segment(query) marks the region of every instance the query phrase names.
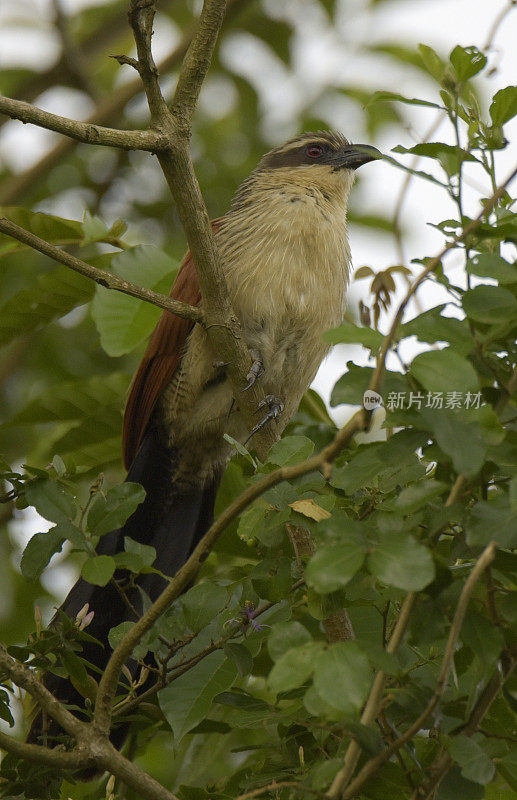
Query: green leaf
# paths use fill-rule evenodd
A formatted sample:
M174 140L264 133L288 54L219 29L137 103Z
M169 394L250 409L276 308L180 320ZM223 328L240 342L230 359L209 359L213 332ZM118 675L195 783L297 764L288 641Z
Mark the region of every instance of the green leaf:
M84 245L100 241L105 241L109 236L109 231L104 221L97 216L93 215L88 211L85 211L82 223L83 235L83 243Z
M454 69L459 82L465 81L479 73L485 66L487 62L486 56L478 50L476 46L462 47L458 45L453 50L450 56L450 61Z
M306 579L308 584L318 592L324 594L332 592L344 587L358 571L362 566L366 553L366 543L359 541L350 541L324 547L318 550L306 565Z
M275 693L289 691L303 685L312 675L317 657L323 645L319 642L311 641L288 650L279 657L269 675L267 681L269 689Z
M130 621L125 621L110 629L108 636L108 640L111 647L114 650L126 634L133 628L135 623ZM146 638L144 637L132 651L132 657L135 659L142 659L148 651L148 647L146 643Z
M87 517L88 528L93 534L101 536L122 526L145 499L145 491L139 483L125 482L110 489L105 495L101 492L97 493L92 502Z
M426 70L440 83L442 82L445 72L445 65L443 61L433 48L424 44L419 44L418 49L423 63Z
M486 797L484 788L480 785L466 779L461 773L459 767L453 766L447 773L440 784L439 796L439 800L481 800ZM375 800L381 800L380 797Z
M415 98L408 98L398 93L387 91L376 91L372 96L370 102L371 103L382 101L397 101L402 103L435 108L439 109L443 108L440 105L426 100Z
M103 555L90 558L85 562L81 571L81 576L89 583L100 586L105 586L111 580L116 568L116 562L111 556Z
M448 410L429 411L424 409L424 419L432 419L432 430L440 447L451 459L456 473L471 477L478 473L483 465L486 455L486 446L479 434L479 426L473 423L465 423L456 412Z
M9 425L19 425L54 422L86 420L93 417L98 421L107 409L110 413L119 412L119 418L124 396L127 392L128 376L115 372L109 375L97 376L65 382L52 387L40 393L21 410L9 420Z
M496 286L480 285L464 293L463 298L463 307L468 317L473 320L485 323L500 323L506 320L511 321L517 317L517 300L513 294L507 289Z
M81 275L63 267L59 267L49 272L38 275L34 278L32 285L19 291L0 307L0 341L5 345L15 337L34 330L39 326L47 324L69 313L72 309L89 301L93 297L95 289L94 282Z
M475 346L467 321L441 315L441 311L445 308L445 304L432 308L400 326L398 330L400 338L415 335L421 342L435 343L441 341L450 343L453 349L463 355L467 355Z
M268 547L274 547L280 545L284 536L285 524L291 516L291 512L288 506L281 511L259 503L247 509L241 516L238 527L238 536L244 540L250 542L257 539Z
M448 488L446 484L432 479L427 479L409 486L402 490L396 499L394 505L394 509L403 514L411 514L432 500L445 492Z
M323 700L336 709L351 716L357 713L363 704L370 688L372 676L368 660L357 643L353 642L339 642L318 653L314 669L314 687Z
M60 552L65 538L59 526L55 526L47 532L37 533L30 539L23 553L20 566L22 574L27 580L32 581L36 580L45 568L54 554Z
M137 556L141 561L144 566L151 567L156 559L156 549L152 546L143 544L140 542L136 541L131 538L126 536L124 539L124 546L126 553Z
M384 537L368 558L368 569L378 580L387 585L409 591L421 591L434 580L435 572L434 564L430 552L410 535L405 533L391 533Z
M310 457L314 450L314 444L309 438L302 436L295 435L284 437L274 444L268 454L268 462L280 466L284 466L297 463Z
M501 284L509 284L517 282L517 265L508 263L505 259L495 253L481 253L468 260L466 267L468 273L483 277L487 277L495 279Z
M306 417L318 423L323 423L330 426L334 429L336 428L335 423L329 415L326 404L319 394L314 389L309 388L304 394L300 402L297 416L302 418Z
M508 753L497 762L497 770L500 774L514 791L517 791L517 753L513 747L513 750ZM505 792L505 796L501 795L502 796L496 800L507 800L507 795ZM508 728L506 728L503 735L505 735ZM510 724L510 726L513 722L513 717Z
M414 358L410 366L410 373L427 391L446 393L454 391L465 393L469 392L474 393L479 390L478 378L473 366L469 361L449 347L443 349L424 352Z
M464 621L461 632L461 639L481 661L489 666L494 665L499 659L504 645L504 641L500 630L493 625L487 618L473 610L469 609Z
M343 403L355 405L362 405L364 393L368 388L373 374L373 369L369 367L358 367L351 360L347 364L347 371L337 382L332 390L331 399L331 406L335 406ZM400 373L386 371L385 378L383 384L383 396L387 397L390 392L403 392L408 390L408 385L405 377Z
M379 731L372 727L363 724L354 720L346 720L346 727L347 731L352 734L359 744L364 752L372 756L378 755L383 750L383 740Z
M92 315L100 335L102 348L112 357L120 356L131 351L152 332L162 311L155 306L132 297L97 286L96 293L92 306ZM113 271L124 279L163 294L168 295L178 264L162 251L152 245L143 245L116 255L112 262Z
M60 649L59 655L62 663L71 678L73 678L79 685L86 686L88 682L88 674L84 664L71 648L64 647Z
M466 523L467 543L471 546L477 545L485 546L494 539L499 546L508 548L517 547L517 512L511 510L507 500L498 497L496 502L479 501L472 509Z
M252 672L253 666L253 658L247 647L239 643L227 642L223 648L226 655L233 660L241 677L248 675Z
M460 766L463 777L476 783L482 784L486 784L490 782L494 776L495 772L495 767L484 751L474 739L460 734L454 736L449 743L448 749L451 756Z
M43 239L52 243L75 242L80 242L83 236L82 224L79 222L40 212L34 212L26 208L19 206L4 207L0 207L0 213L11 221ZM28 247L4 234L0 234L0 243L1 253L6 252L5 245L9 251L19 249Z
M384 338L382 334L375 330L368 327L359 326L348 322L344 322L338 327L323 334L323 340L331 344L344 343L358 343L372 350L377 351L381 346Z
M230 688L237 678L238 671L234 661L225 657L224 653L219 651L209 655L192 668L177 678L168 686L158 693L158 699L159 705L174 733L175 744L176 748L184 736L206 717L215 697Z
M228 595L227 591L224 587L214 583L203 582L190 588L182 598L183 609L185 618L190 629L195 632L199 631L207 625L228 604Z
M499 126L503 125L511 119L517 114L517 86L509 86L500 90L496 93L490 106L489 111L493 124Z
M439 142L426 142L407 148L400 146L393 148L393 152L422 156L432 158L438 160L443 168L449 176L457 174L462 163L466 161L475 162L479 161L473 154L455 145L450 145Z
M509 484L509 494L510 508L513 513L517 513L517 474L511 480Z
M40 515L50 521L58 523L74 520L77 514L77 506L75 498L69 493L58 483L49 479L39 479L28 482L25 486L25 497L29 505L34 506Z
M268 650L271 657L275 661L290 649L298 647L312 641L312 637L306 628L298 621L293 620L280 623L274 626L271 631L268 638Z
M253 569L250 575L253 587L260 597L276 603L288 595L293 582L291 570L292 563L291 559L277 556L274 558L265 558Z

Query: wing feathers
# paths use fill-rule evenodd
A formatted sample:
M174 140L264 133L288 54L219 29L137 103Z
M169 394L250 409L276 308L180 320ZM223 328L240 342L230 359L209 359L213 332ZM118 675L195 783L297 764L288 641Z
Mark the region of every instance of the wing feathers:
M170 382L183 354L186 340L194 324L192 321L178 317L170 312L164 311L150 339L142 360L132 382L125 410L123 430L123 456L126 469L130 467L139 447L159 396ZM198 277L189 251L181 266L170 293L171 297L193 305L200 305L201 297Z

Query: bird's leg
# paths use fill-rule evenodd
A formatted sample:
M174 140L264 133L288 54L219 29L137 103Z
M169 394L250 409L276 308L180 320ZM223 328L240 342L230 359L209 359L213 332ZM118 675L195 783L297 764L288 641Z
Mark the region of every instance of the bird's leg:
M270 421L278 418L284 409L284 404L280 399L272 395L267 395L263 401L259 405L258 409L267 407L268 411L264 416L251 431L244 444L246 445L255 434Z
M250 355L252 356L253 362L249 371L246 376L247 384L242 391L247 391L255 382L258 377L263 373L264 369L263 361L260 352L254 349L250 349Z

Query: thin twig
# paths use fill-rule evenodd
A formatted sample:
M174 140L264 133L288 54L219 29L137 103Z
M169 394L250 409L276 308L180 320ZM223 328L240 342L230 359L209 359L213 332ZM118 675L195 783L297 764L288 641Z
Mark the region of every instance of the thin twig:
M298 781L273 781L268 784L238 796L235 800L251 800L251 799L262 795L268 792L275 792L283 788L293 787L302 792L308 793L322 798L324 797L323 793Z
M356 740L352 739L346 752L343 766L336 775L327 794L328 798L337 798L348 783L354 771L361 752L361 747ZM386 681L386 674L380 670L376 675L361 718L361 724L367 726L372 724L377 717L380 709ZM410 617L417 595L411 591L406 597L402 605L401 610L386 650L390 654L394 654L400 645L408 625Z
M28 103L0 96L0 112L12 118L63 134L70 138L80 142L96 145L108 146L126 150L142 150L156 153L165 144L162 136L155 131L121 130L105 127L93 122L84 122L50 113ZM8 204L8 200L4 199L3 203Z
M108 661L100 682L95 713L95 720L104 730L108 729L112 711L111 707L116 689L121 668L142 637L168 608L175 598L180 595L196 576L200 566L206 559L218 539L229 523L255 499L260 496L268 489L285 480L291 480L317 470L332 462L338 454L351 440L359 430L364 430L369 414L362 408L336 436L333 442L316 455L299 464L280 468L264 476L261 480L249 487L225 509L200 541L187 561L170 581L166 588L144 615L139 619L121 640Z
M81 722L58 701L38 679L32 669L18 661L9 655L4 645L0 642L0 671L6 673L16 685L26 690L51 717L66 731L79 740L86 729L86 724Z
M1 188L0 199L0 205L9 205L16 204L22 196L41 180L56 164L61 163L66 156L76 146L76 139L66 138L57 143L54 148L31 167L19 175L13 176L4 181ZM84 123L92 125L108 124L113 120L118 120L126 105L137 95L142 91L142 81L138 78L120 86L101 102ZM161 74L165 74L181 63L192 39L193 31L185 35L176 48L158 64L158 69ZM227 19L250 0L228 0ZM52 72L50 76L55 75L56 80L60 78L61 73L59 68L56 73Z
M430 259L427 264L408 289L405 296L399 305L388 333L385 337L374 373L371 380L369 388L375 391L379 392L384 374L386 357L388 351L392 345L397 330L409 301L426 277L439 266L443 257L474 232L484 219L494 208L499 200L504 194L508 186L517 174L516 167L503 183L483 205L483 209L478 216L469 222L442 250L438 255Z
M56 28L59 33L61 39L62 55L62 60L66 69L69 73L73 83L77 84L88 96L94 100L96 99L96 92L83 56L82 50L76 44L70 32L70 18L65 14L61 0L53 0L52 4L53 6Z
M151 126L158 125L163 118L167 118L169 112L160 88L158 78L158 71L153 59L151 47L151 41L157 0L130 0L130 5L128 13L128 19L132 29L137 50L138 60L136 64L146 95L151 117Z
M509 657L508 663L504 666L501 675L499 668L495 670L492 676L475 705L467 723L455 732L469 737L478 730L480 725L503 686L512 674L517 663L517 659L514 654ZM411 800L432 800L441 781L453 764L453 760L446 750L442 749L428 769L431 779L424 785L416 788ZM497 738L497 734L489 734Z
M89 759L86 753L75 751L64 751L56 748L52 749L42 746L23 742L3 732L0 732L0 749L12 754L19 758L29 761L38 763L42 763L55 768L64 770L81 769L95 766L95 759Z
M496 547L495 543L491 542L484 550L464 585L456 608L435 690L431 699L423 712L411 726L394 742L377 756L367 761L358 774L345 790L328 796L336 797L340 796L344 800L349 800L358 794L366 782L390 757L420 731L440 701L447 682L460 632L471 595L477 582L487 567L495 559Z
M0 232L12 237L77 272L94 281L105 288L117 291L142 300L169 311L183 318L190 319L196 322L203 322L203 312L198 308L129 282L112 273L96 268L74 256L31 233L4 217L0 215Z
M196 106L201 88L209 67L216 41L226 13L226 3L219 0L205 0L195 35L191 41L182 64L171 108L173 114L178 117L183 118L183 123L190 129L193 112Z

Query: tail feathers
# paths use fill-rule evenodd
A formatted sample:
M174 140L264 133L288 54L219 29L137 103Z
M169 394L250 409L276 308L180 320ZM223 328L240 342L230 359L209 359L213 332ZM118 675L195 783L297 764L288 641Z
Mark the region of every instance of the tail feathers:
M184 564L212 522L215 501L220 475L205 485L180 486L174 483L173 476L178 455L164 443L156 427L149 427L127 476L126 480L140 483L146 490L146 498L124 525L102 537L97 548L97 554L112 555L123 550L125 536L156 549L156 559L153 566L165 575L172 577ZM135 609L140 615L142 607L140 591L133 589L129 597L129 605L112 583L100 588L80 578L70 592L60 609L72 620L87 602L94 616L86 632L102 643L84 642L81 656L102 671L112 652L108 639L109 630L122 622L135 620ZM49 673L45 679L45 685L60 700L68 705L84 706L84 700L68 680ZM166 585L166 580L159 575L149 573L138 577L135 581L154 602ZM28 738L30 742L41 741L44 726L41 713L34 720ZM44 736L55 737L60 729L49 720ZM113 743L118 747L125 737L125 730L113 737ZM132 672L136 672L137 664L128 664ZM123 579L124 573L115 573L115 578ZM51 625L59 623L56 615Z

